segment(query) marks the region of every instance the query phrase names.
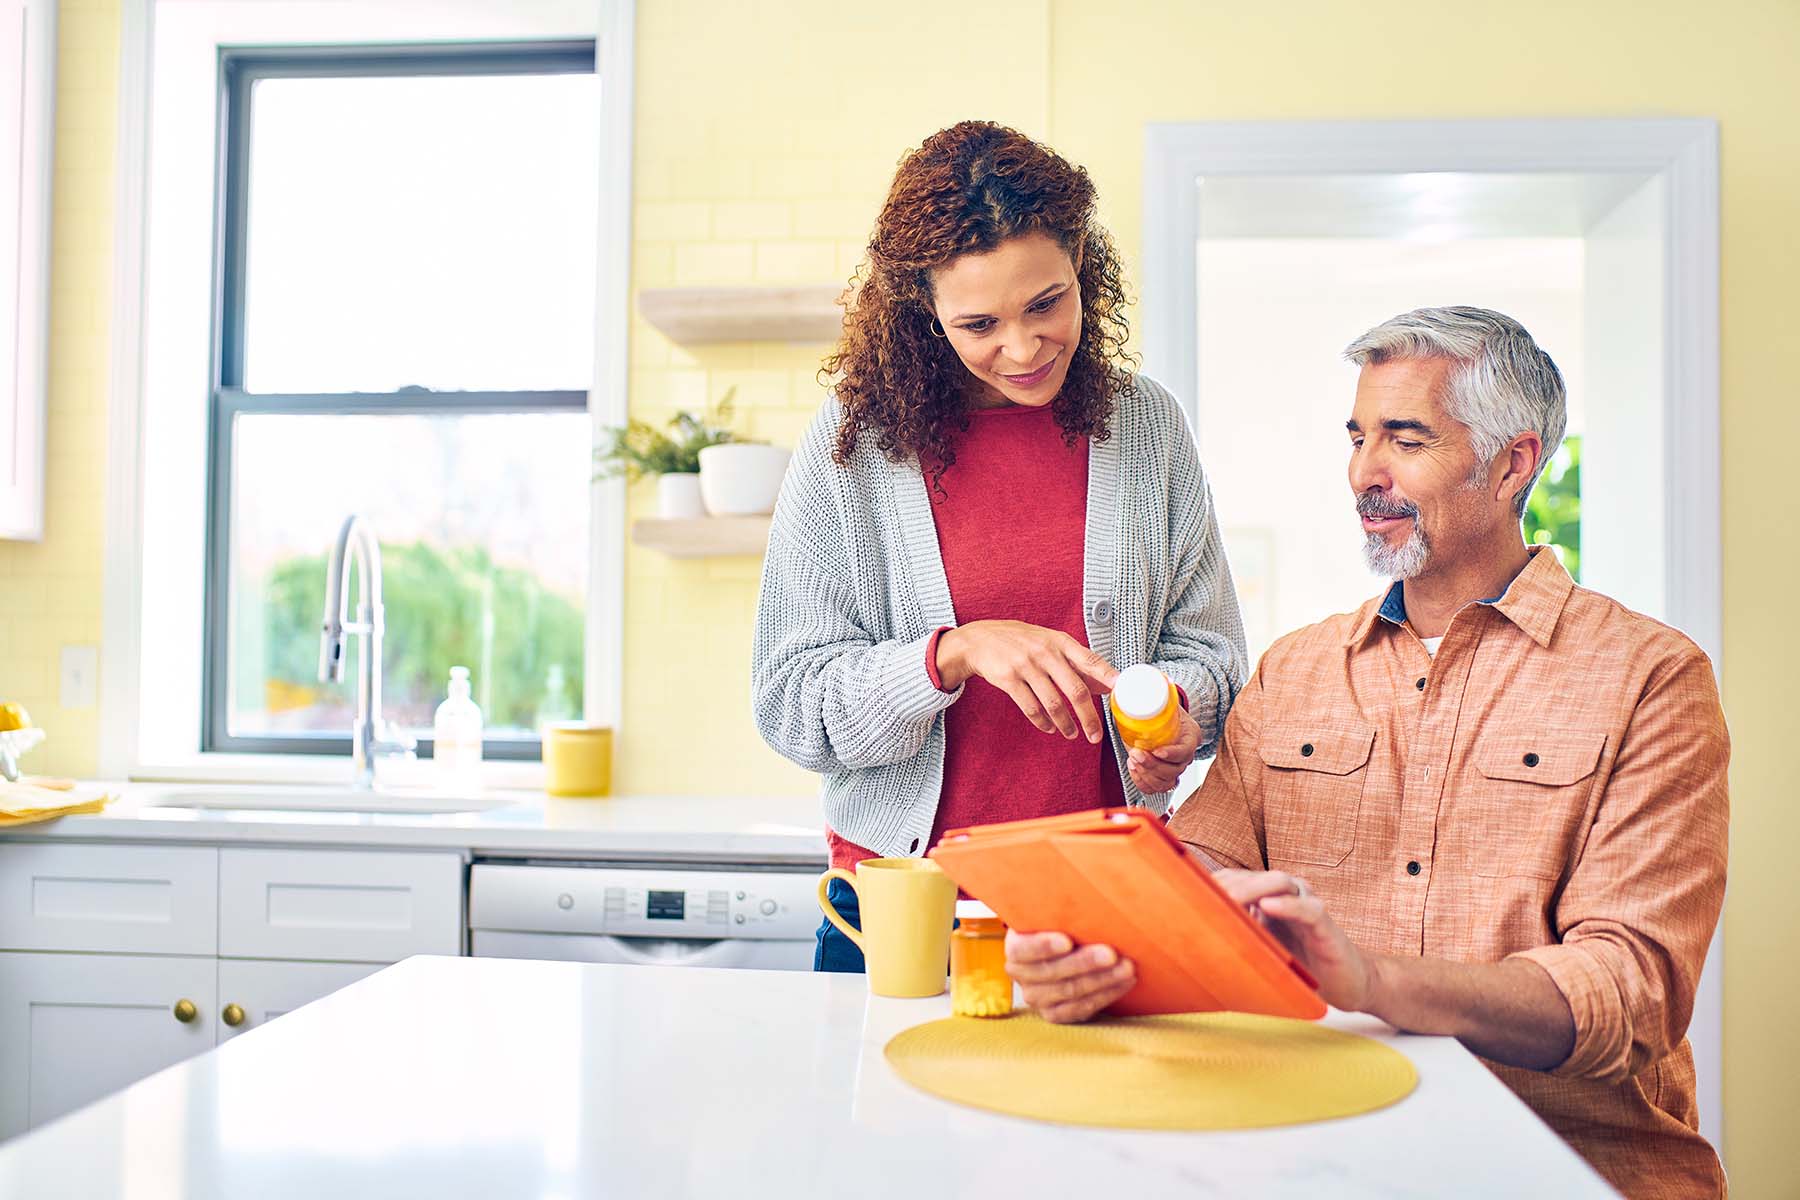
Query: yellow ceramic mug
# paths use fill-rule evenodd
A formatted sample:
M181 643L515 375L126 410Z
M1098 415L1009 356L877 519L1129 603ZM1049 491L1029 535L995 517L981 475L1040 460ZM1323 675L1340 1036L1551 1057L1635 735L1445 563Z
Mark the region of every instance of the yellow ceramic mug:
M855 874L837 867L823 873L818 883L818 899L826 918L863 951L871 992L891 997L928 997L943 993L957 890L954 882L932 860L907 858L877 858L857 863ZM832 878L842 879L857 894L862 926L861 932L849 927L828 899L828 885Z

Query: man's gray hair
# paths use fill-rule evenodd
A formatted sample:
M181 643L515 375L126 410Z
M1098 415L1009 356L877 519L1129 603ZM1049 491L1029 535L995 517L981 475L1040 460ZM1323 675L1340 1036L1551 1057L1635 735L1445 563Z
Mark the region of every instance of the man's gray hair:
M1446 358L1457 364L1448 376L1443 403L1450 415L1468 428L1476 457L1485 469L1512 438L1525 431L1536 431L1543 445L1535 474L1515 499L1515 511L1523 516L1532 487L1562 440L1566 425L1565 387L1560 371L1519 322L1498 312L1470 306L1420 308L1392 318L1362 334L1345 349L1345 357L1359 366L1402 360Z

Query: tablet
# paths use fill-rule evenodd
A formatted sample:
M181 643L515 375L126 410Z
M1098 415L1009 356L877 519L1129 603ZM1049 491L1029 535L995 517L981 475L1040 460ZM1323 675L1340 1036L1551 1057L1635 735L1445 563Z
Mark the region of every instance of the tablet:
M1079 944L1106 943L1135 963L1138 983L1106 1011L1114 1016L1226 1010L1316 1020L1327 1013L1313 977L1253 916L1237 904L1151 813L1138 809L1117 808L949 830L929 855L969 895L987 904L1011 928L1023 932L1062 931Z

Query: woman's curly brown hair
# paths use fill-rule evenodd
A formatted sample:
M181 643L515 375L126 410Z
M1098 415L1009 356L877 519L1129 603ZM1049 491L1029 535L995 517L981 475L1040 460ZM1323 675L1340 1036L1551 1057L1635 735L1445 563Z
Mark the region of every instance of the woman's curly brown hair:
M1086 171L1011 128L968 120L936 133L902 159L860 267L847 294L843 336L822 369L844 410L833 458L846 463L864 430L878 436L880 449L895 463L913 455L932 469L934 486L954 459L953 436L969 427L968 373L947 339L932 332L932 272L964 254L991 252L1008 239L1039 231L1053 238L1076 260L1082 311L1082 334L1052 409L1067 443L1084 436L1105 440L1114 397L1132 360L1125 350L1127 303L1117 249L1096 218L1096 191Z

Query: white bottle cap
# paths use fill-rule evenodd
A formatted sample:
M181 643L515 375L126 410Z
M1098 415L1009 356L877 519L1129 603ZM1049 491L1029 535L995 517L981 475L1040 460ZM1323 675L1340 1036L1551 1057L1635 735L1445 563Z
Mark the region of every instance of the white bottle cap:
M1120 710L1129 717L1145 720L1155 717L1162 712L1169 700L1169 680L1156 667L1146 664L1138 664L1129 667L1120 673L1115 682L1112 695Z
M463 666L453 666L450 670L449 694L454 697L467 698L471 695L470 673L468 668Z
M972 919L991 918L996 916L993 910L984 903L973 899L966 899L955 902L955 915L957 919Z

